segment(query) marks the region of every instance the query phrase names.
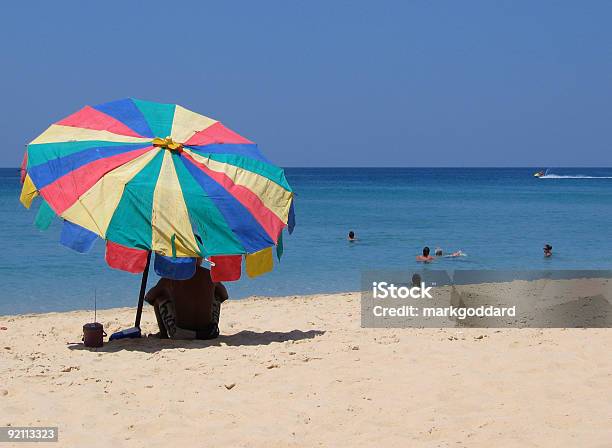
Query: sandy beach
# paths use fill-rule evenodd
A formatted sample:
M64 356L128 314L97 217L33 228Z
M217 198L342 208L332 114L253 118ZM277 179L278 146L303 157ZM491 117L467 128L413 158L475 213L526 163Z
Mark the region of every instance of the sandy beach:
M93 319L90 311L0 317L0 376L0 425L25 426L59 426L59 446L121 447L216 446L275 447L323 446L518 447L608 447L612 445L612 358L609 354L612 332L608 329L360 329L360 301L358 292L304 297L254 298L224 303L221 324L222 337L214 341L171 341L152 338L114 342L96 350L80 345L81 325ZM98 318L108 333L130 326L135 312L132 307L99 311ZM156 331L153 312L145 308L143 331Z

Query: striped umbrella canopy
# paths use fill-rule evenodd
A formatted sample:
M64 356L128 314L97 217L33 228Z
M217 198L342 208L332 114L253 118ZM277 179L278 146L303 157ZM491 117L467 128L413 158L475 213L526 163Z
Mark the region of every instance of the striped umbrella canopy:
M35 221L40 228L47 228L54 215L64 220L60 239L61 243L80 252L87 252L98 238L106 239L106 261L111 267L135 273L144 272L150 252L156 253L155 267L158 274L178 278L195 269L193 261L198 257L207 257L212 263L211 273L215 281L230 281L240 279L243 256L248 275L253 277L272 270L274 246L279 260L282 253L282 230L287 226L290 233L294 227L293 194L282 169L272 164L259 150L256 144L226 127L220 122L177 105L156 103L129 98L84 108L52 125L27 146L23 164L21 201L28 209L37 195L43 199Z

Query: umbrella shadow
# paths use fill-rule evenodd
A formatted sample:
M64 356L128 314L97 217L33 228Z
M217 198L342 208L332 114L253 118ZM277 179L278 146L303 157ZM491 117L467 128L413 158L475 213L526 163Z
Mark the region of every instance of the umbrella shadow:
M105 342L104 346L99 348L92 348L86 347L81 343L71 344L67 347L71 350L81 350L97 352L106 352L111 353L125 350L130 351L138 351L148 353L153 353L161 350L177 348L192 349L200 349L215 346L254 346L267 345L278 342L298 341L312 339L325 333L325 331L317 330L302 331L298 329L286 332L279 332L273 331L257 332L248 330L244 330L231 335L221 335L217 338L212 340L181 340L161 339L153 335L137 339L126 339L109 342Z

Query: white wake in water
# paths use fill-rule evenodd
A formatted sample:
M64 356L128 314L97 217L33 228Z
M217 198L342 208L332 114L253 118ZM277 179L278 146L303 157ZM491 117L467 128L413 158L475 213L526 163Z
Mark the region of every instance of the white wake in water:
M563 175L550 174L539 177L539 179L612 179L612 176L598 176L576 175Z

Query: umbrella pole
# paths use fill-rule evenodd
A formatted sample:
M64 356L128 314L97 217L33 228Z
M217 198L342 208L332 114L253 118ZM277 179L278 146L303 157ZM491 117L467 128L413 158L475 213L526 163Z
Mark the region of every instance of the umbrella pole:
M138 306L135 321L135 327L140 328L141 319L144 302L144 298L146 290L147 283L151 257L151 253L149 250L147 258L146 266L143 272L139 296Z

